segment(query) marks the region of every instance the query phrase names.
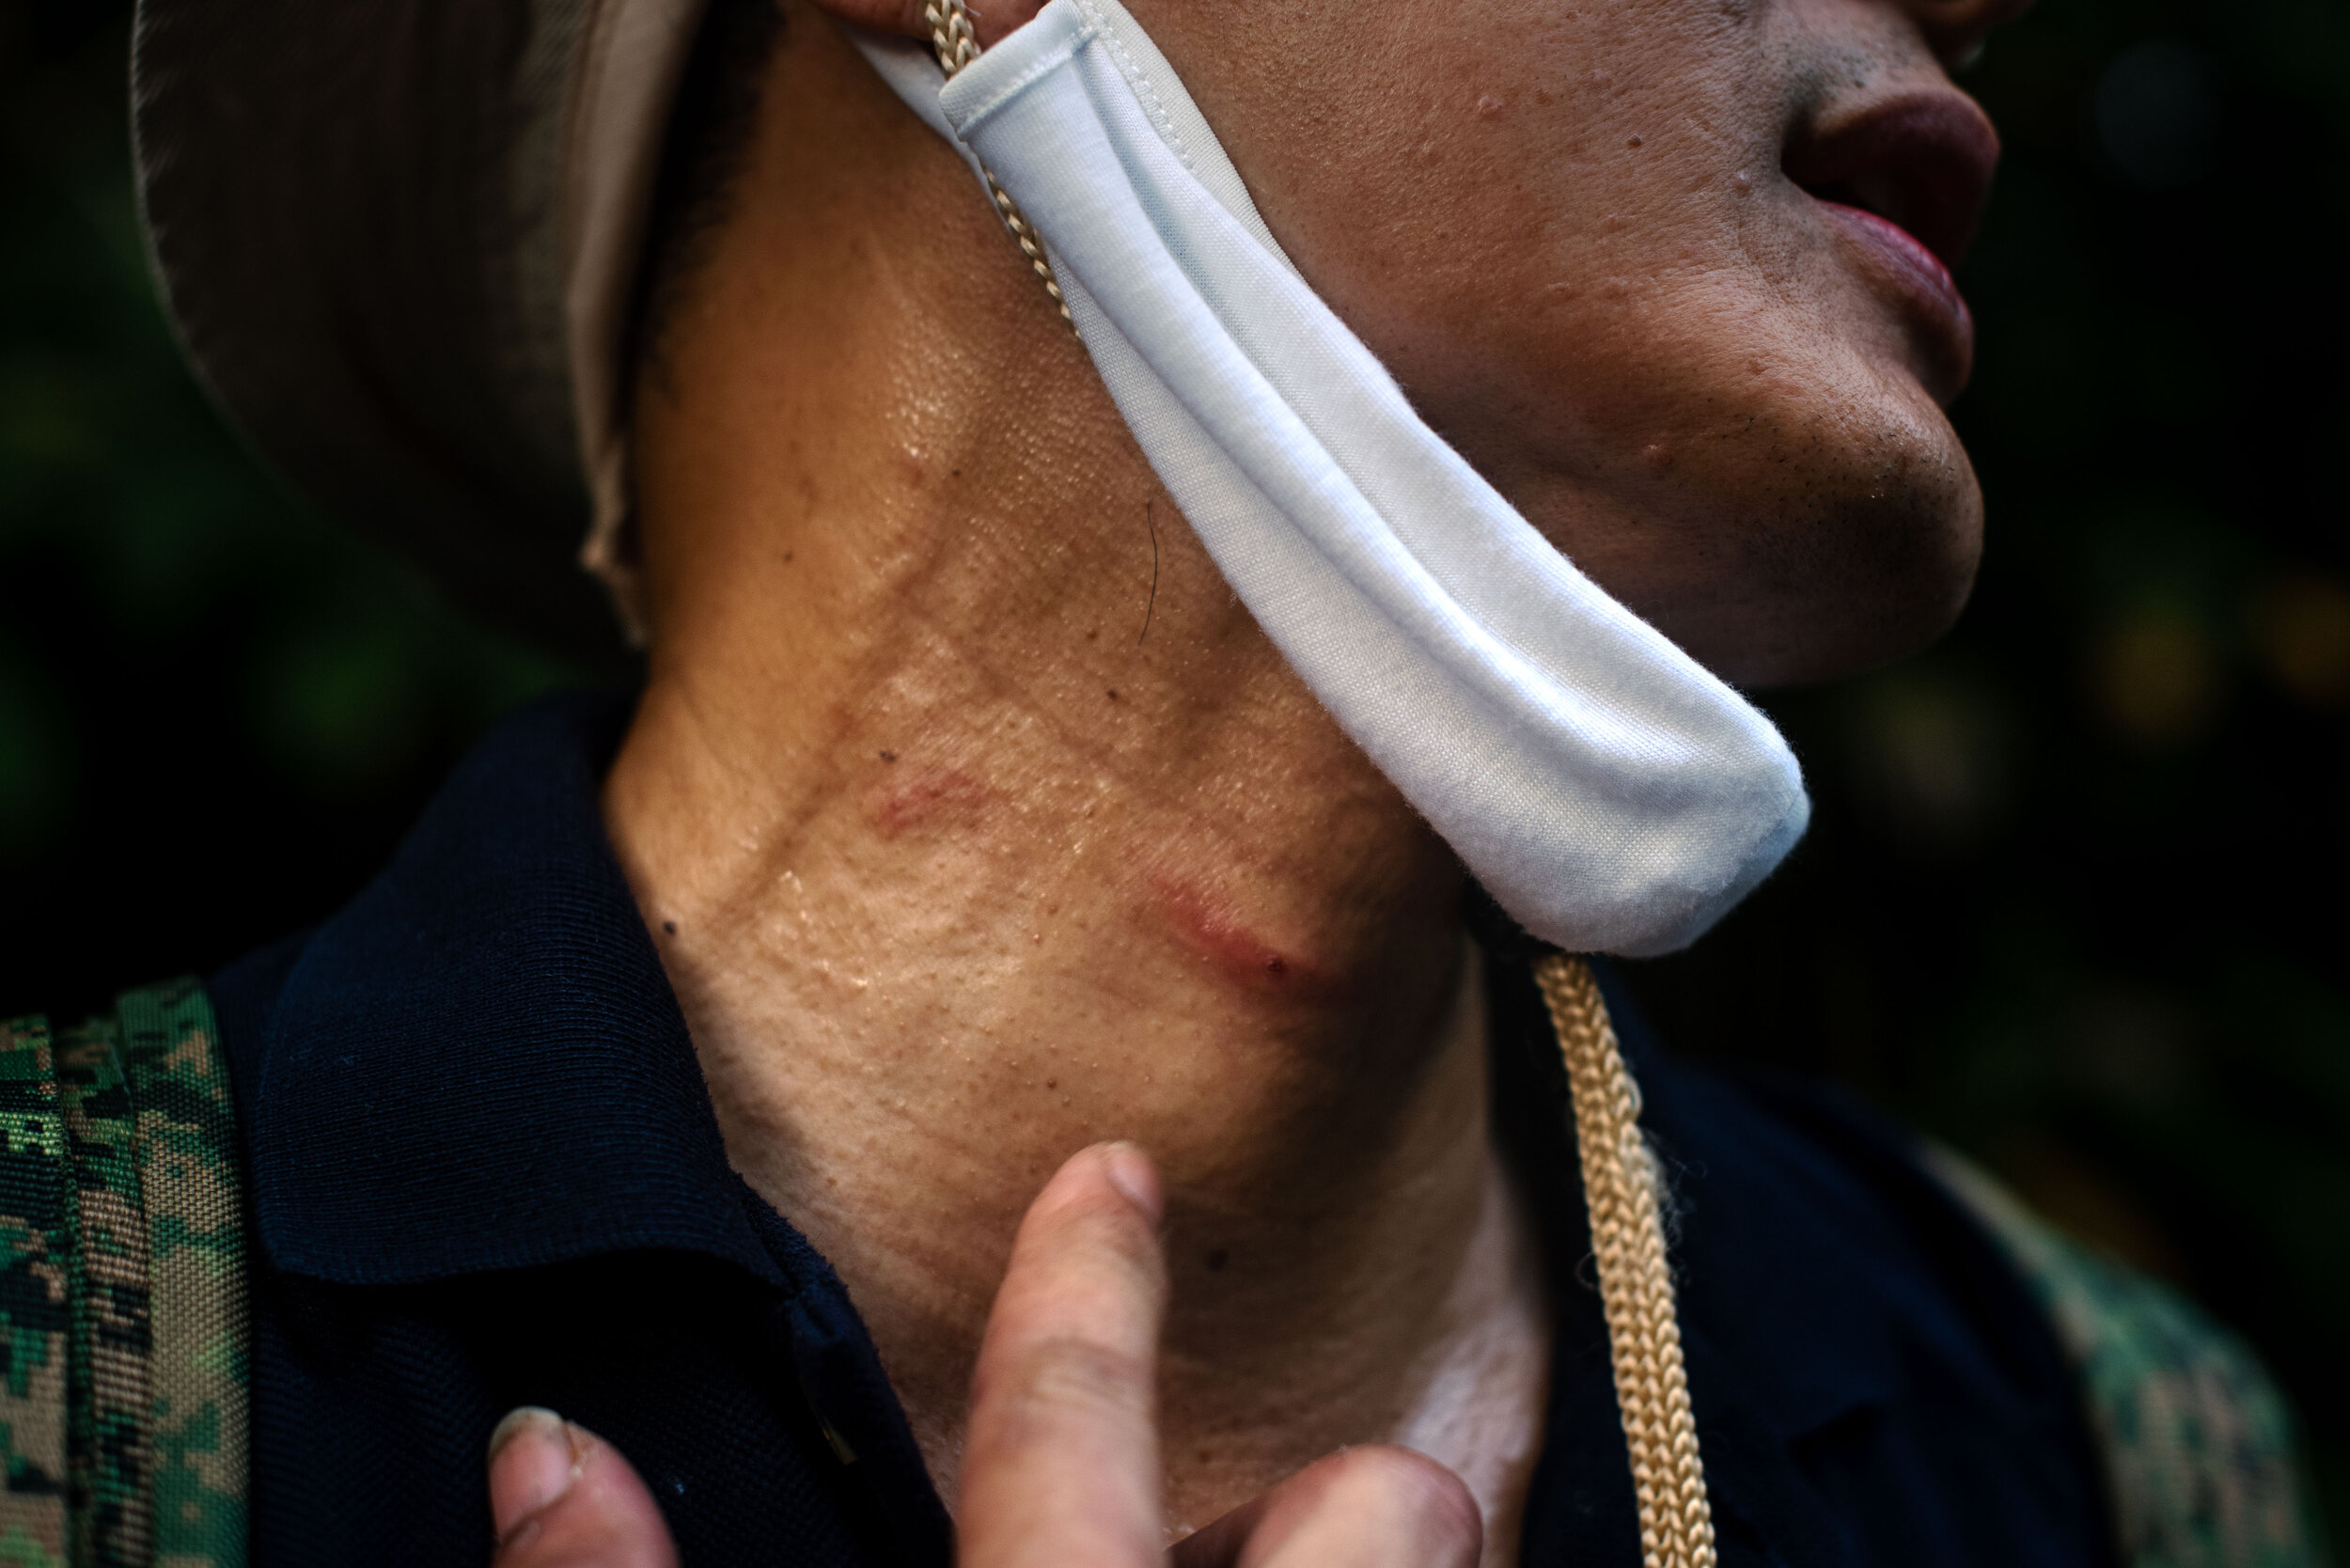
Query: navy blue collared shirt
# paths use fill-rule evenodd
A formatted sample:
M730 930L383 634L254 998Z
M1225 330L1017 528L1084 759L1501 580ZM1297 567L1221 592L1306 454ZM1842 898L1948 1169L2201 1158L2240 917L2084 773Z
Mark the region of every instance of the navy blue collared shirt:
M230 1062L255 1200L251 1513L256 1564L467 1564L490 1555L482 1448L499 1416L523 1403L552 1406L616 1443L653 1488L687 1564L946 1565L951 1529L853 1303L828 1263L729 1168L682 1017L602 830L597 788L626 715L611 699L560 698L508 719L463 760L383 876L323 926L235 964L210 985ZM1916 1165L1903 1137L1828 1091L1795 1084L1730 1083L1658 1053L1610 980L1610 999L1675 1184L1684 1340L1724 1568L2105 1568L2115 1560L2080 1403L2051 1333L1991 1245ZM1545 1442L1525 1515L1524 1563L1588 1568L1638 1564L1634 1506L1554 1046L1523 965L1496 959L1490 968L1496 1130L1534 1195L1554 1267L1557 1327Z

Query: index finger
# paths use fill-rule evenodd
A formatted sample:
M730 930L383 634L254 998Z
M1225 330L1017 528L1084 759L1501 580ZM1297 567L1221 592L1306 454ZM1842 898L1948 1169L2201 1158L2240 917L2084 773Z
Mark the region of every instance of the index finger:
M1160 1185L1149 1159L1130 1144L1089 1148L1065 1163L1024 1217L979 1354L960 1478L957 1515L960 1568L1160 1568L1164 1552L1162 1484L1155 1416L1155 1361L1167 1292L1159 1238Z

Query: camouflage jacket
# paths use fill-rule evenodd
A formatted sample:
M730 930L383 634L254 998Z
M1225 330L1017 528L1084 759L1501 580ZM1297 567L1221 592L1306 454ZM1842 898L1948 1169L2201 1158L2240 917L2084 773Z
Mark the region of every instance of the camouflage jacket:
M242 1194L227 1077L202 989L186 981L123 995L114 1013L54 1034L39 1017L0 1024L0 1219L8 1251L0 1316L5 1322L5 1388L0 1389L0 1435L7 1447L7 1491L0 1498L0 1561L17 1567L170 1564L172 1568L237 1568L245 1561L246 1317Z

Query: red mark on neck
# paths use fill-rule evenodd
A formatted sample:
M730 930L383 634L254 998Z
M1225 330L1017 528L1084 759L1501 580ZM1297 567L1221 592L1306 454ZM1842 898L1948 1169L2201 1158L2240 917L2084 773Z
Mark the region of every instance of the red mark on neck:
M1317 1000L1334 994L1338 979L1295 941L1281 940L1252 925L1230 900L1171 874L1153 871L1147 878L1178 942L1237 988L1253 994Z
M885 839L921 826L964 823L976 819L995 792L973 776L957 769L931 767L901 761L890 763L881 782L866 792L862 804L866 818Z

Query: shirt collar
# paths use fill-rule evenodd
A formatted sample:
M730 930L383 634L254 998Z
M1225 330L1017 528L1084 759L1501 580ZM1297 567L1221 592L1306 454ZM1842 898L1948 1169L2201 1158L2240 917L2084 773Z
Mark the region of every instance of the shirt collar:
M611 698L568 697L538 702L500 724L463 759L384 872L302 949L272 1010L248 1116L258 1228L274 1264L346 1284L406 1282L638 1247L685 1248L720 1255L774 1280L780 1271L745 1214L681 1011L601 824L598 784L626 720L626 705Z
M1895 1276L1872 1250L1901 1246L1854 1166L1838 1160L1721 1078L1691 1070L1656 1050L1628 1004L1615 1005L1641 1042L1631 1053L1646 1100L1644 1121L1667 1172L1676 1209L1675 1265L1681 1311L1693 1335L1706 1339L1743 1372L1763 1408L1770 1430L1791 1442L1867 1406L1890 1404L1905 1383L1889 1323L1905 1315L1888 1312L1882 1295Z
M1723 1369L1738 1369L1736 1390L1713 1378L1698 1394L1751 1403L1747 1431L1767 1431L1778 1443L1796 1440L1856 1410L1893 1401L1904 1385L1899 1350L1886 1325L1880 1268L1870 1253L1889 1240L1867 1207L1856 1170L1825 1157L1790 1126L1721 1078L1668 1055L1613 964L1598 960L1592 967L1644 1103L1641 1121L1666 1169L1682 1327ZM1517 1151L1545 1217L1552 1258L1583 1260L1559 1277L1561 1356L1573 1341L1590 1341L1605 1376L1606 1347L1563 1070L1554 1032L1521 952L1489 966L1489 996L1496 1040L1496 1112L1502 1137Z

